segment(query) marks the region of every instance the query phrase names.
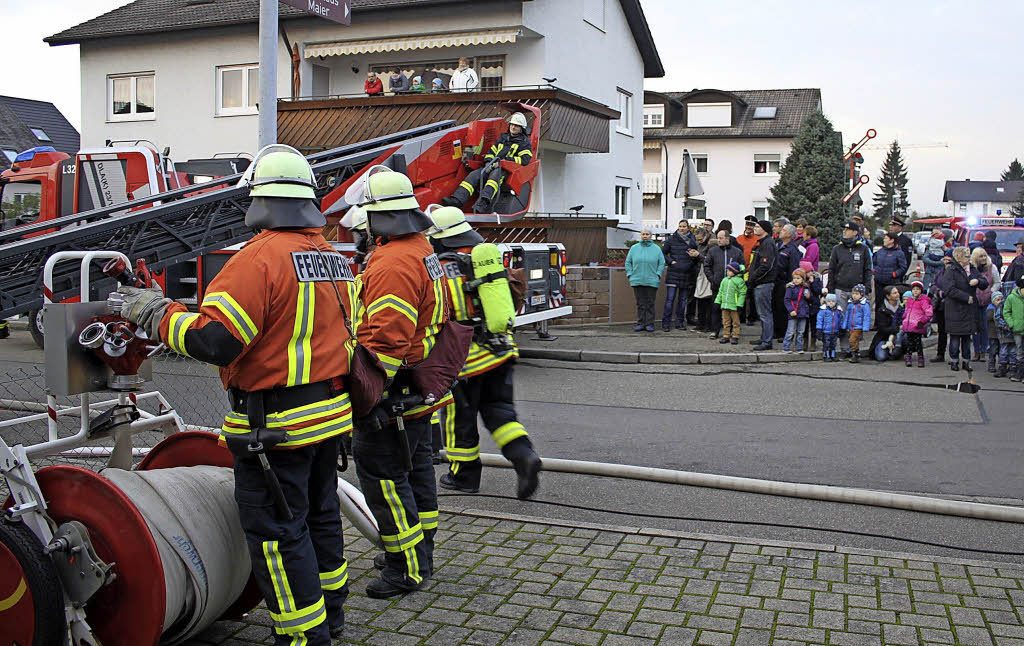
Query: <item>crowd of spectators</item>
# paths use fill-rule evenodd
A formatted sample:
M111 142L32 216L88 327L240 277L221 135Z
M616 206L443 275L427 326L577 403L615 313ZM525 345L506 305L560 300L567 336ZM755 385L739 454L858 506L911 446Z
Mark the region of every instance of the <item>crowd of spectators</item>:
M395 94L451 92L455 93L476 91L480 86L479 74L470 66L468 58L460 58L456 70L450 75L438 71L428 64L422 73L408 76L398 67L393 68L387 76L388 84L386 90L382 78L374 71L368 71L363 92L369 96L383 95L386 91Z
M903 358L906 367L925 367L924 338L936 335L934 362L948 362L951 370L972 369L970 360L987 361L987 371L1018 382L1024 377L1024 243L1016 243L1016 257L1004 268L993 231L978 235L965 246L956 244L951 229L935 229L924 247L920 271L916 271L913 247L901 219L894 217L879 249L872 248L861 218L855 217L844 225L841 242L830 250L825 275L819 272L822 263L816 227L801 219L794 223L782 217L771 222L746 216L743 234L733 237L731 223L724 220L716 229L710 217L696 226L683 219L659 248L648 229L643 230L641 243L630 248L625 267L637 301L637 332L655 333L655 299L664 274L666 297L661 319L661 331L696 329L723 343L739 344L741 325L760 325L760 336L751 342L757 352L781 347L782 351L804 353L821 341L824 361L873 359L880 362Z

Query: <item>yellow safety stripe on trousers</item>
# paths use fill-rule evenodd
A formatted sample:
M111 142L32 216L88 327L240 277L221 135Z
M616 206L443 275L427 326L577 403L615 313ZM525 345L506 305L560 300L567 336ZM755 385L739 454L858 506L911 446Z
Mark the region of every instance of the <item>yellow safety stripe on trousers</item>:
M421 522L422 530L430 530L437 529L438 525L438 510L432 511L420 511L419 515Z
M503 448L510 442L521 437L527 437L527 433L523 425L518 422L509 422L492 431L493 438L499 449Z
M384 497L390 510L399 534L390 536L381 535L386 551L391 552L402 552L405 556L408 576L416 583L420 583L423 579L419 574L418 558L415 549L415 545L422 540L422 527L418 522L415 527L409 527L404 508L393 481L389 480L381 480L381 486ZM410 542L403 547L402 538L398 538L405 534ZM397 550L394 543L389 545L389 540L397 542Z
M294 601L283 565L283 561L278 548L279 543L275 541L265 541L262 545L268 571L278 608L282 613L294 611L295 607Z
M454 400L443 409L438 409L443 411L442 417L443 423L442 429L444 438L443 442L446 449L455 446L455 405Z
M308 646L308 638L306 638L304 634L299 634L297 635L293 635L291 641L289 642L289 646Z
M280 613L269 612L274 623L274 630L279 634L299 634L315 627L326 621L327 615L324 598L321 596L317 602L304 608L288 613Z
M464 181L460 183L460 188L463 188L468 191L471 197L475 192L475 187L468 182Z
M243 342L247 345L251 343L259 331L245 310L226 292L215 292L206 295L200 307L212 306L221 311L229 320L242 337Z
M471 462L479 459L479 445L468 448L450 447L446 447L446 454L449 461L454 462Z
M388 378L394 377L397 372L401 367L403 363L402 359L397 359L381 353L377 352L376 355L378 359L381 363L385 371Z
M412 548L422 540L422 524L419 523L414 526L397 534L381 534L381 539L386 551L396 553Z
M469 318L464 295L460 278L447 278L448 290L451 297L452 315L452 319L456 321L463 321Z
M499 191L500 187L499 182L492 180L488 180L485 184L485 189L489 187L493 188L495 195Z
M343 561L343 564L337 569L330 572L326 572L318 573L322 590L336 590L341 588L348 582L347 561Z
M185 335L195 321L199 318L199 314L184 312L176 312L171 314L168 329L168 338L166 342L170 349L177 353L187 356L189 356L185 348Z
M288 373L286 385L289 387L308 383L310 379L312 353L311 346L311 338L314 324L315 304L315 284L311 282L299 282L293 332L288 347Z
M391 308L404 315L408 318L415 324L418 322L418 314L416 308L404 300L392 294L388 294L377 299L366 308L366 315L368 319L378 312L386 308Z

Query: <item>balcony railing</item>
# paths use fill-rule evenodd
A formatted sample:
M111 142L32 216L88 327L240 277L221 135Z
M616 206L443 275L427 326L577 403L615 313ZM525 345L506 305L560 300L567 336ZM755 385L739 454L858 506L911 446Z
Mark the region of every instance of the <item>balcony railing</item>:
M661 195L664 191L664 175L660 173L643 173L642 181L643 193L646 194Z

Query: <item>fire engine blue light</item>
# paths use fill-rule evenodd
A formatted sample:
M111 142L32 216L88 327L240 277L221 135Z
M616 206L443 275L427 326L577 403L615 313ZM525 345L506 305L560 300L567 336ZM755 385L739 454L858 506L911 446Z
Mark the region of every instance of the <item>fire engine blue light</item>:
M977 216L969 216L967 219L967 224L971 226L977 225L978 224L978 220Z
M51 152L57 152L53 146L40 146L38 147L30 148L18 154L14 161L19 162L28 161L32 159L36 153Z

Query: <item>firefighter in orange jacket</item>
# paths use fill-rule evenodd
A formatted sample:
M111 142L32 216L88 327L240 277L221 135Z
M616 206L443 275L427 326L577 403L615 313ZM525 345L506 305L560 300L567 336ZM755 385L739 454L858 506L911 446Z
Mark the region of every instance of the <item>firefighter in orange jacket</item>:
M534 449L524 426L518 421L513 394L513 366L520 354L510 333L490 342L479 306L465 290L466 270L472 248L484 241L481 235L471 228L460 208L442 207L431 211L435 224L428 234L445 270L453 318L466 325L474 326L477 331L459 381L453 389L454 403L447 408L443 416L444 443L450 466L449 471L440 478L439 484L446 489L475 493L480 489L481 469L477 416L481 416L501 452L513 465L517 474L517 495L521 500L531 497L538 487L538 476L542 463Z
M315 178L307 161L291 147L275 145L263 150L252 165L251 202L245 223L261 231L233 256L209 286L197 314L163 297L158 290L123 288L122 314L177 352L218 366L232 409L225 418L221 436L234 455L235 495L256 578L270 611L277 646L298 644L327 645L342 632L348 577L337 492L339 437L353 429L351 406L345 382L349 369L350 339L342 306L349 312L356 292L347 260L333 250L320 233L326 221L314 203Z
M424 360L434 346L436 336L448 318L441 266L423 232L433 223L418 207L409 177L380 166L367 174L359 204L367 215L369 232L377 241L361 276L361 314L357 328L358 340L386 373L389 382L383 401L409 392L411 384L409 368ZM374 561L382 575L367 586L367 594L374 598L388 598L418 589L433 573L433 540L438 521L435 475L431 461L430 423L431 413L453 401L450 392L432 403L413 406L403 416L411 471L405 463L395 420L380 406L365 418L357 420L353 443L353 455L362 492L377 521L386 552Z

